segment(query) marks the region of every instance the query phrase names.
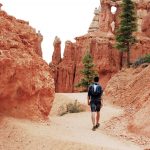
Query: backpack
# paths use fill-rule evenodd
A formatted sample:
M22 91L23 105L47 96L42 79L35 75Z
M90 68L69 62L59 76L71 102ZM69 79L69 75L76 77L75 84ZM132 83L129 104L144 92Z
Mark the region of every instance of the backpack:
M102 92L101 86L98 84L92 84L91 87L91 92L92 96L101 96Z

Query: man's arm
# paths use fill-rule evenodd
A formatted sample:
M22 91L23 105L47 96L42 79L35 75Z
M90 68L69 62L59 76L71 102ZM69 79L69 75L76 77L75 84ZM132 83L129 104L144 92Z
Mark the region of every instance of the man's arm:
M88 94L87 99L87 104L90 105L90 96Z
M87 102L87 104L90 105L90 86L88 89Z
M103 105L103 100L102 96L103 94L103 90L101 86L101 108Z
M101 108L103 105L103 99L101 97Z

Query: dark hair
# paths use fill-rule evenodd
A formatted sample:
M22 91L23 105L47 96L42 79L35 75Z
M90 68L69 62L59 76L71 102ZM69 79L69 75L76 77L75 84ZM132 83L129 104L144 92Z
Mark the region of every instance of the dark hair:
M97 76L95 77L94 78L94 82L98 82L99 81L99 77Z

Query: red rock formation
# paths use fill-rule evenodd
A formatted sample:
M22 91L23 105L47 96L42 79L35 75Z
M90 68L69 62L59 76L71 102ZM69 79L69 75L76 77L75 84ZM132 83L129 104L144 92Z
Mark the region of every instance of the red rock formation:
M34 29L30 27L28 22L21 20L17 19L17 21L14 17L7 15L7 13L3 11L0 11L0 20L1 18L0 29L1 27L0 34L2 35L4 34L3 38L3 42L1 39L0 44L1 48L9 49L12 48L21 48L25 49L30 47L31 49L35 49L34 50L38 55L42 56L41 46L41 42L43 38L41 34L40 33L36 33L35 29ZM11 38L8 41L7 36ZM14 26L18 26L17 28ZM6 33L8 34L6 37ZM9 31L11 32L8 32ZM25 31L27 32L24 32Z
M96 64L96 68L100 77L102 86L105 88L106 85L109 80L115 73L119 71L121 67L125 65L125 60L126 56L124 53L123 58L119 52L114 48L115 42L115 32L118 27L119 23L119 15L121 11L120 5L121 1L117 0L115 1L107 0L101 0L101 8L100 13L96 8L96 13L92 23L89 29L89 33L80 37L76 37L76 43L71 43L65 47L64 57L61 62L57 66L57 71L55 71L55 78L56 92L72 92L78 90L73 87L80 81L81 77L80 71L83 67L82 63L82 59L87 49L89 49L94 59L94 63ZM131 62L132 62L139 57L145 54L150 53L150 38L144 35L145 29L141 29L142 25L142 21L145 16L147 16L149 9L149 5L148 1L144 0L140 1L140 2L135 0L137 10L138 30L136 34L138 41L138 43L134 45L131 49ZM113 6L117 8L116 12L114 14L110 11ZM146 32L147 34L149 29L147 24ZM54 64L56 60L52 60L52 64ZM99 29L97 25L98 20L99 22ZM97 19L97 14L99 14L99 19ZM55 52L57 50L54 50L54 54ZM95 23L96 20L96 25Z
M51 71L49 67L46 63L39 55L41 55L41 51L40 47L42 38L42 36L34 31L36 30L29 26L28 22L22 21L23 20L18 20L11 16L7 15L7 13L3 11L0 11L0 71L0 113L6 115L10 115L15 117L24 118L37 119L41 118L42 119L47 117L50 111L54 97L54 84L50 72Z
M99 8L97 9L96 7L94 11L95 16L94 16L91 24L89 28L88 32L93 32L99 30L99 10L100 12Z
M140 67L136 69L131 68L129 69L125 69L116 74L108 83L108 84L105 90L105 95L104 99L108 99L112 100L110 102L117 105L125 107L125 112L127 112L126 116L123 117L123 120L125 117L128 121L128 129L133 132L146 135L150 137L150 128L149 123L150 125L150 119L144 116L149 116L150 112L150 85L150 64L148 67L144 68L145 67ZM119 124L122 121L120 120Z
M60 39L56 36L53 44L54 46L54 52L52 58L53 65L58 65L61 61L61 43Z
M145 17L144 18L142 24L142 30L145 35L149 37L150 37L150 13Z
M100 27L100 31L105 32L111 31L109 30L111 29L110 25L113 20L113 14L111 12L111 8L110 1L108 4L108 1L103 0L101 3L101 8L99 18L100 25L99 23Z
M54 69L55 88L56 93L57 92L61 91L66 92L73 92L74 86L73 87L74 81L75 66L74 57L74 45L70 42L68 41L67 40L65 49L64 54L64 59L57 65L55 65L55 61L56 60L52 61L51 65ZM57 51L57 49L54 50Z
M97 70L101 80L101 84L102 84L104 88L107 82L113 74L117 72L120 68L119 64L120 58L119 60L119 55L118 51L115 51L113 47L113 41L107 39L103 40L102 38L88 37L82 37L80 38L76 38L77 42L76 41L77 45L80 45L78 51L83 51L81 52L83 53L79 52L76 53L80 53L80 55L76 55L77 59L76 64L76 69L75 84L77 84L81 78L80 70L82 69L82 60L85 53L87 49L87 47L90 47L90 51L94 59L94 64L95 62L96 68ZM81 46L84 45L84 47ZM82 40L82 44L81 42ZM86 42L86 46L85 44Z
M81 78L80 71L83 67L82 62L83 57L88 47L90 46L90 50L92 55L93 55L94 61L97 67L98 72L101 78L102 84L102 85L106 85L106 83L114 73L116 73L120 68L119 63L120 65L119 55L118 51L114 50L112 41L108 41L108 39L104 41L102 41L103 39L98 38L96 39L92 37L84 36L85 37L76 38L77 43L74 43L67 41L64 53L64 57L54 70L55 70L55 73L54 73L56 92L71 92L76 91L78 90L74 87L79 81ZM84 45L84 47L81 46ZM108 49L112 48L111 49L111 50ZM106 49L105 50L105 51L102 50ZM53 61L52 64L54 64ZM102 61L97 61L100 60Z

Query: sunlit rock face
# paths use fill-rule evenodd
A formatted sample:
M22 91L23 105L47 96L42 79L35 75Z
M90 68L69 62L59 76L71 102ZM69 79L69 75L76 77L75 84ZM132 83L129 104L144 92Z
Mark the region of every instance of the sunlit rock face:
M121 68L125 66L126 62L126 54L122 55L118 52L118 50L114 48L115 46L115 33L118 28L119 24L119 16L121 12L121 6L120 8L121 1L117 0L116 1L106 0L100 0L101 5L94 10L94 17L90 26L87 34L75 38L76 42L72 43L73 42L67 42L65 47L64 56L55 67L54 71L55 83L57 92L74 92L80 90L75 88L75 85L80 81L81 77L80 71L83 67L82 60L87 50L90 50L96 65L96 69L99 75L101 83L104 89L107 83L114 74L118 72ZM132 62L139 57L148 53L150 53L150 47L149 26L148 22L144 23L144 20L148 20L145 17L147 16L150 9L150 5L148 0L139 0L141 1L134 0L137 14L137 19L138 29L135 34L138 40L138 41L132 48L131 46L130 61ZM51 64L57 64L54 62L58 62L60 56L55 55L56 59L53 59ZM57 44L54 48L54 53L56 54Z
M4 115L9 115L14 117L32 119L43 119L47 118L51 108L54 97L54 82L51 75L51 70L44 60L40 57L42 56L41 47L42 36L39 31L37 34L34 29L29 25L29 23L22 20L19 20L14 17L10 16L4 11L0 10L0 112Z

